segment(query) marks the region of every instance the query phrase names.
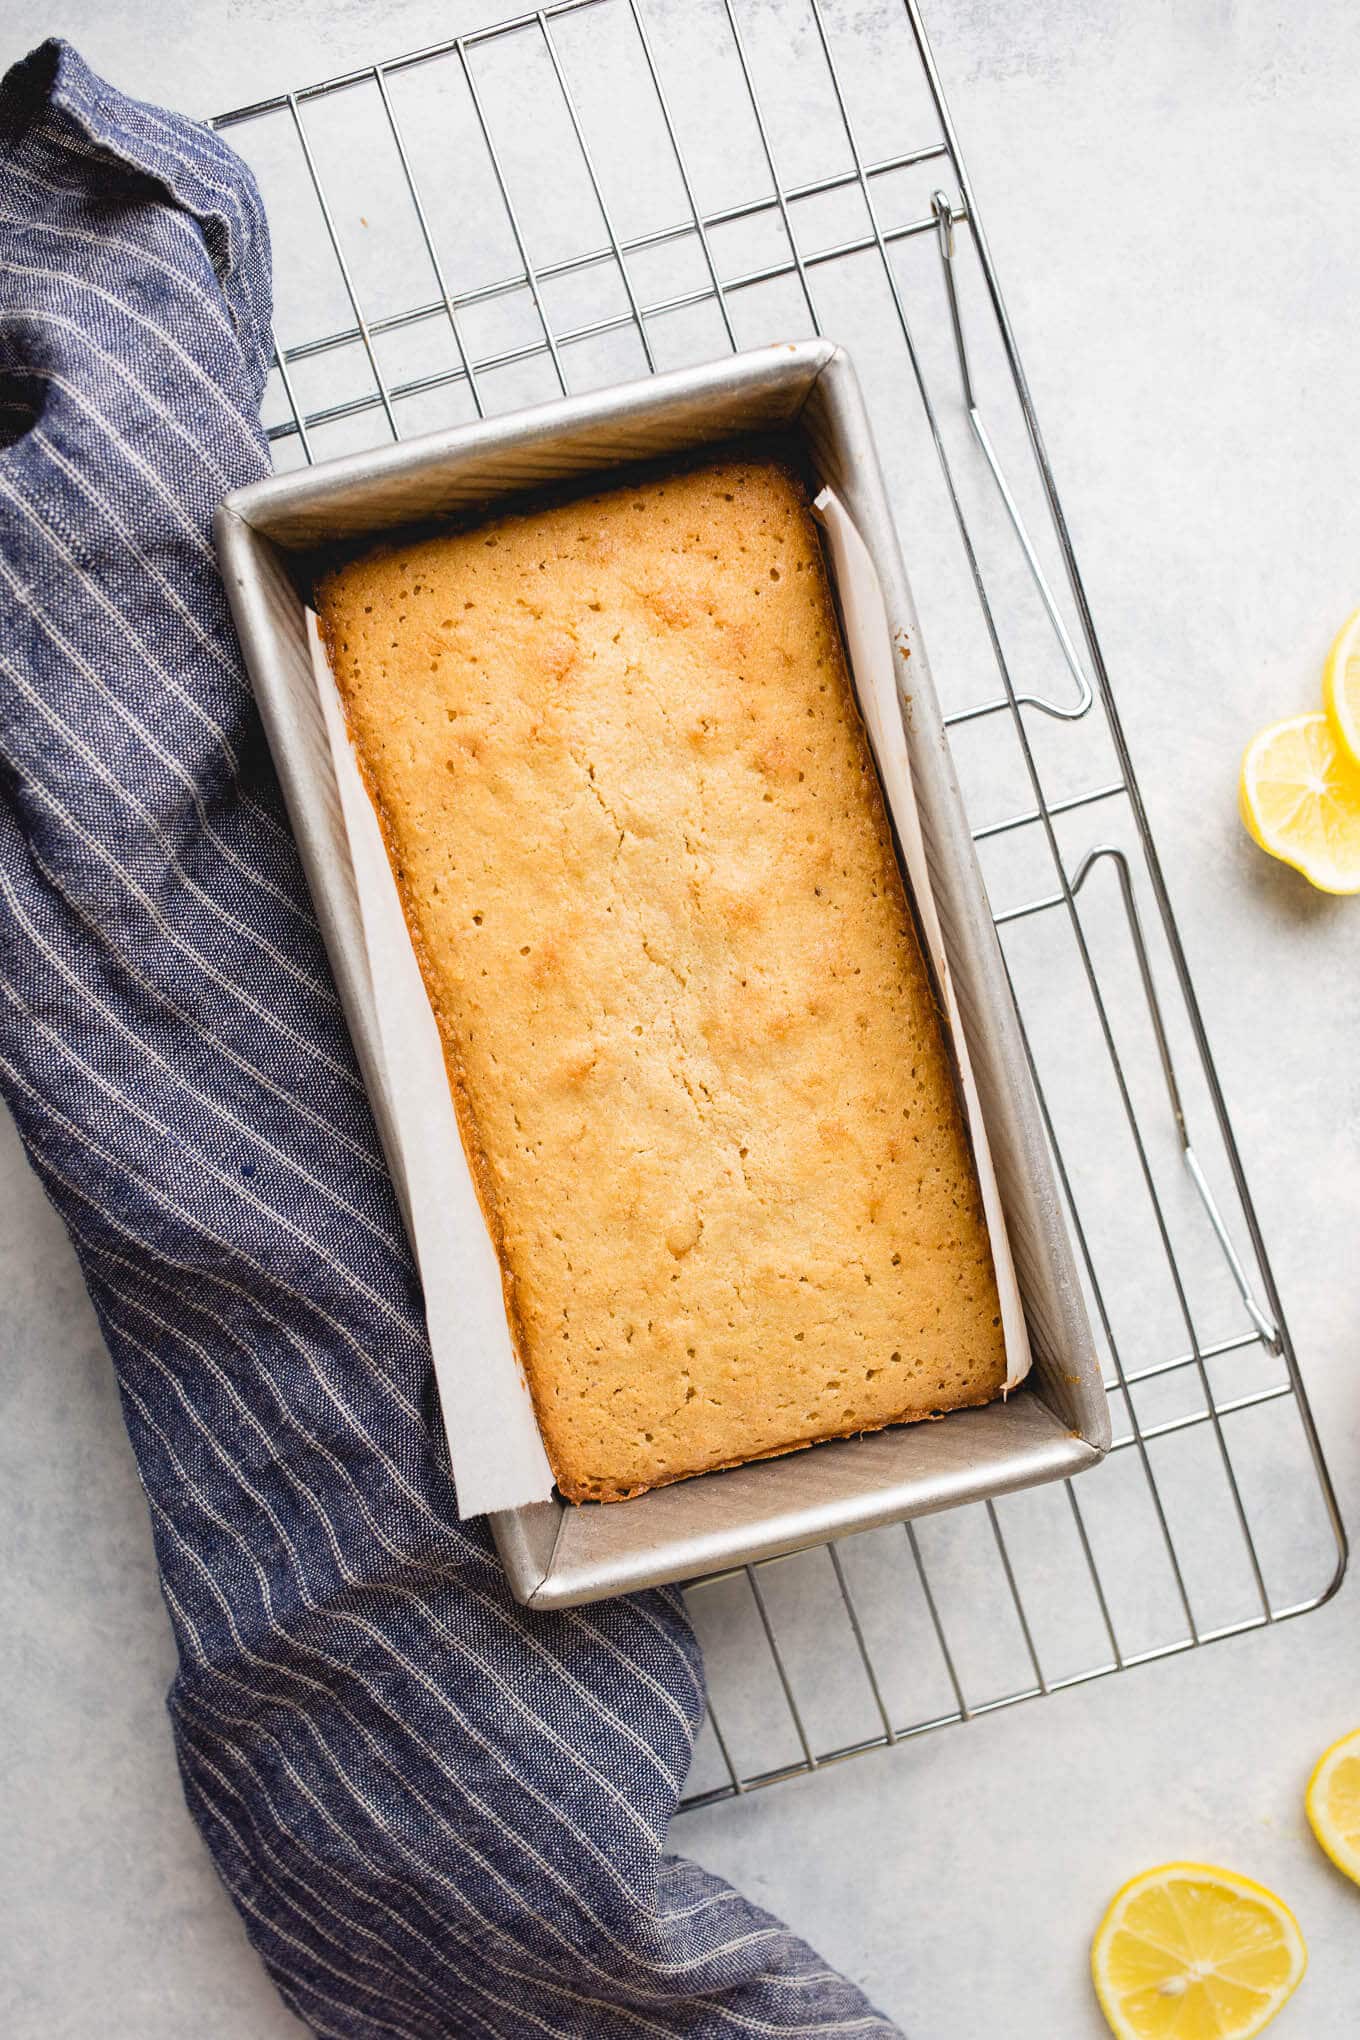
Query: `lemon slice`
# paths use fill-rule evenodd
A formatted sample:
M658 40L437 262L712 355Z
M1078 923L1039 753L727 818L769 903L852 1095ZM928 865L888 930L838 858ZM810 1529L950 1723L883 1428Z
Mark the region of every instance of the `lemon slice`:
M1360 1884L1360 1728L1334 1743L1318 1761L1308 1785L1305 1803L1308 1819L1322 1848L1342 1872Z
M1264 850L1300 870L1319 890L1344 894L1360 892L1360 764L1348 754L1327 714L1315 712L1277 723L1260 732L1248 746L1243 759L1239 789L1242 816L1248 832Z
M1360 765L1360 610L1357 610L1342 628L1329 651L1323 672L1323 697L1327 713L1350 758Z
M1229 1870L1178 1861L1148 1871L1128 1882L1114 1898L1092 1942L1092 1971L1099 2002L1118 2040L1249 2040L1273 2019L1302 1978L1308 1957L1296 1920L1287 1906L1265 1888Z

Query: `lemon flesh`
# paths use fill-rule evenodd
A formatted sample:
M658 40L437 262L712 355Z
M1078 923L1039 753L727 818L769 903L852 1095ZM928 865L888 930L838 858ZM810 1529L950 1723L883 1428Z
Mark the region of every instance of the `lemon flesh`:
M1326 712L1342 745L1352 761L1360 766L1360 609L1342 627L1329 652L1323 671L1323 695Z
M1301 871L1317 889L1344 895L1360 891L1360 765L1344 747L1328 714L1317 712L1279 722L1260 732L1248 746L1243 759L1239 789L1241 812L1247 831L1264 850Z
M1339 1869L1360 1884L1360 1728L1333 1744L1320 1759L1309 1783L1305 1803L1307 1815L1320 1844Z
M1308 1957L1296 1920L1288 1907L1265 1888L1233 1872L1208 1865L1181 1862L1160 1866L1130 1881L1114 1898L1092 1942L1092 1970L1098 1999L1117 2040L1249 2040L1272 2020L1302 1978Z

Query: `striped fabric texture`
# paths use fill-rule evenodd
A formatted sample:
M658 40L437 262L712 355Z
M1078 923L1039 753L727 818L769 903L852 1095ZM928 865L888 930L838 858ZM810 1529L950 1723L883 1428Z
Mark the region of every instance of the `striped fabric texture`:
M0 85L0 1079L34 1164L71 1233L110 1349L149 1507L180 1663L168 1701L187 1799L247 1928L285 1999L316 2034L340 2036L891 2036L896 2030L786 1929L664 1844L704 1703L700 1656L676 1593L655 1593L563 1615L527 1614L510 1600L482 1523L460 1523L441 1443L418 1288L229 623L207 533L220 497L267 469L258 406L271 352L268 235L248 172L208 131L112 92L64 45L48 43Z

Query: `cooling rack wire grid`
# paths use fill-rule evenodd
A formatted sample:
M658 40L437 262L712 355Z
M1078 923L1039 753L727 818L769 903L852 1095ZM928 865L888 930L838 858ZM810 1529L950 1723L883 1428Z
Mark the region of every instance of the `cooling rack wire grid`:
M223 115L218 123L257 173L275 232L278 349L265 415L279 468L767 342L822 332L848 346L864 385L1082 1266L1113 1413L1111 1456L1083 1479L881 1530L694 1583L686 1593L707 1655L712 1703L684 1801L689 1807L1304 1613L1329 1599L1345 1570L1345 1538L1236 1148L1011 328L915 0L701 0L668 9L634 0L569 0Z

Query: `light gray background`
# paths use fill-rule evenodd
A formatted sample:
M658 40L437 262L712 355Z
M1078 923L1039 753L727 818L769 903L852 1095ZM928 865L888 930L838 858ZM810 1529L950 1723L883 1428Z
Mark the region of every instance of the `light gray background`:
M1349 1515L1360 1500L1356 994L1360 903L1322 901L1246 847L1233 811L1236 757L1258 723L1312 705L1327 639L1360 597L1359 155L1354 144L1360 13L1341 0L1301 5L935 0L926 14L994 246L1157 831L1239 1136L1340 1493ZM1326 1610L1297 1623L1009 1713L683 1820L674 1840L790 1918L921 2040L1084 2040L1103 2031L1083 1970L1089 1933L1110 1891L1136 1868L1177 1853L1232 1862L1288 1895L1312 1944L1312 1973L1278 2032L1341 2040L1360 2014L1360 1894L1329 1870L1308 1838L1299 1801L1312 1756L1360 1717L1355 1583ZM172 1666L142 1505L105 1357L69 1250L6 1128L0 1135L0 1514L4 1543L0 1669L0 2029L17 2040L268 2040L297 2031L266 1983L181 1806L161 1700ZM69 0L65 8L8 0L0 25L0 62L58 27L113 81L200 115L489 19L488 5Z

